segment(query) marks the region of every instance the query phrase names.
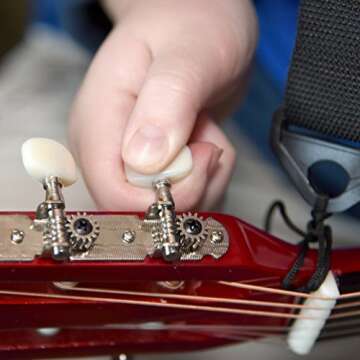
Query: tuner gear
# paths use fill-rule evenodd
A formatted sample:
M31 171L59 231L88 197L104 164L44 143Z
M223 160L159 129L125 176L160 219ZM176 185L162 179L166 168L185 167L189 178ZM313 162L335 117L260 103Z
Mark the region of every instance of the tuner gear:
M193 214L189 212L189 213L181 215L177 217L177 231L179 236L180 242L180 246L183 252L187 253L195 251L199 249L208 236L208 230L205 223L203 218L196 213Z
M67 217L66 228L69 236L69 240L70 244L72 250L76 252L83 252L87 251L93 247L94 243L98 237L100 233L100 227L98 223L90 216L85 213L81 214L79 213L76 215L71 215Z

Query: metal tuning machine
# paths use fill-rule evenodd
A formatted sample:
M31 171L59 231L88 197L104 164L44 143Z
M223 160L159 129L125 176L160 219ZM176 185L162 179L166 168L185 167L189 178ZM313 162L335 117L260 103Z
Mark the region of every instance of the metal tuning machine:
M22 157L24 166L29 175L42 184L46 194L45 199L37 208L36 212L36 216L33 222L33 229L43 232L44 248L44 252L49 252L55 260L67 260L70 255L70 244L67 229L67 218L65 212L65 202L62 192L62 188L73 184L77 178L75 161L69 151L62 145L52 140L43 138L32 138L25 142L22 147Z
M153 255L160 255L167 261L174 261L179 260L181 256L180 247L179 235L177 231L175 205L173 198L170 191L171 187L170 181L166 179L155 181L154 186L157 198L155 203L151 205L145 217L145 222L155 220L152 229L152 235L154 242L154 250Z
M177 216L174 201L171 192L171 183L176 182L187 176L192 171L192 153L186 145L178 154L176 158L164 169L159 173L148 175L141 174L128 167L125 167L126 174L129 182L137 186L148 187L152 186L156 194L156 201L149 207L144 220L145 228L151 228L151 232L153 240L153 248L151 255L155 257L161 257L166 261L171 262L179 260L190 259L194 260L203 256L202 251L217 257L217 250L221 248L223 251L228 245L228 240L223 228L217 228L218 223L213 219L210 218L206 220L196 214L189 213ZM208 247L203 246L208 239ZM223 247L222 241L224 241L225 247Z
M27 215L15 213L0 215L0 261L31 261L38 257L50 257L57 261L141 261L148 257L159 257L168 262L191 260L201 260L205 255L218 259L227 252L229 245L229 238L225 227L218 221L211 217L204 218L195 213L176 214L175 204L171 192L171 183L187 175L192 170L191 151L187 148L180 153L173 163L160 174L142 177L132 170L126 169L129 182L137 182L137 186L152 187L155 193L155 200L143 217L131 214L67 213L62 190L76 181L76 166L70 152L62 145L52 140L40 138L34 138L24 143L22 150L23 163L28 174L42 184L45 192L45 200L38 205L34 218Z

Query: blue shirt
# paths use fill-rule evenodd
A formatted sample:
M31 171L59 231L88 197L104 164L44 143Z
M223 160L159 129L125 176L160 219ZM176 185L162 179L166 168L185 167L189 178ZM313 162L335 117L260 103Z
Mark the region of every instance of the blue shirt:
M280 90L284 89L286 82L288 69L292 52L295 42L297 23L297 15L299 4L299 0L256 0L256 7L259 20L260 34L256 57L258 62L265 70L269 74L276 85Z

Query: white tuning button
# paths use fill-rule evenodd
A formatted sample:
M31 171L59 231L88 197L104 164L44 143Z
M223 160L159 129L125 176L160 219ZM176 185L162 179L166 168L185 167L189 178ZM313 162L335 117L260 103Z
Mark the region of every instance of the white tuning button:
M68 186L73 184L77 179L76 164L69 150L61 144L53 140L45 138L32 138L23 143L21 151L23 164L28 174L33 178L44 184L45 178L52 176L57 177L63 186Z
M127 165L125 163L125 172L128 182L136 186L147 188L151 188L154 183L159 180L163 179L167 179L174 183L175 182L180 180L185 177L191 172L193 163L191 151L189 147L185 146L179 153L175 159L166 168L159 172L154 174L144 174L137 172Z

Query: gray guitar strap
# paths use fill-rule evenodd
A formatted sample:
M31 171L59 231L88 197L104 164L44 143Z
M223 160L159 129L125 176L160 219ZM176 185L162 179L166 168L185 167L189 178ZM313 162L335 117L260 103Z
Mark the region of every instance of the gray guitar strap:
M318 257L315 271L307 283L299 289L306 291L313 291L321 285L330 268L332 235L330 227L324 223L331 213L345 211L360 201L360 0L301 0L298 24L298 32L289 72L284 102L282 106L274 115L271 138L274 151L281 163L301 194L312 207L312 216L306 231L301 231L294 226L286 215L284 205L280 202L275 202L268 216L270 220L272 210L278 207L286 221L304 238L300 244L299 253L283 282L284 288L293 288L299 269L303 266L305 257L311 242L318 243ZM340 187L333 191L328 186L322 187L323 183L332 182L342 178Z
M328 212L338 212L346 210L360 201L360 0L301 0L298 24L298 32L289 72L284 104L276 113L273 120L272 145L282 164L302 195L314 207L320 192L312 182L310 176L315 167L325 162L331 163L336 166L328 168L342 170L345 181L341 190L330 196L327 207ZM330 177L334 176L331 170L321 176Z

